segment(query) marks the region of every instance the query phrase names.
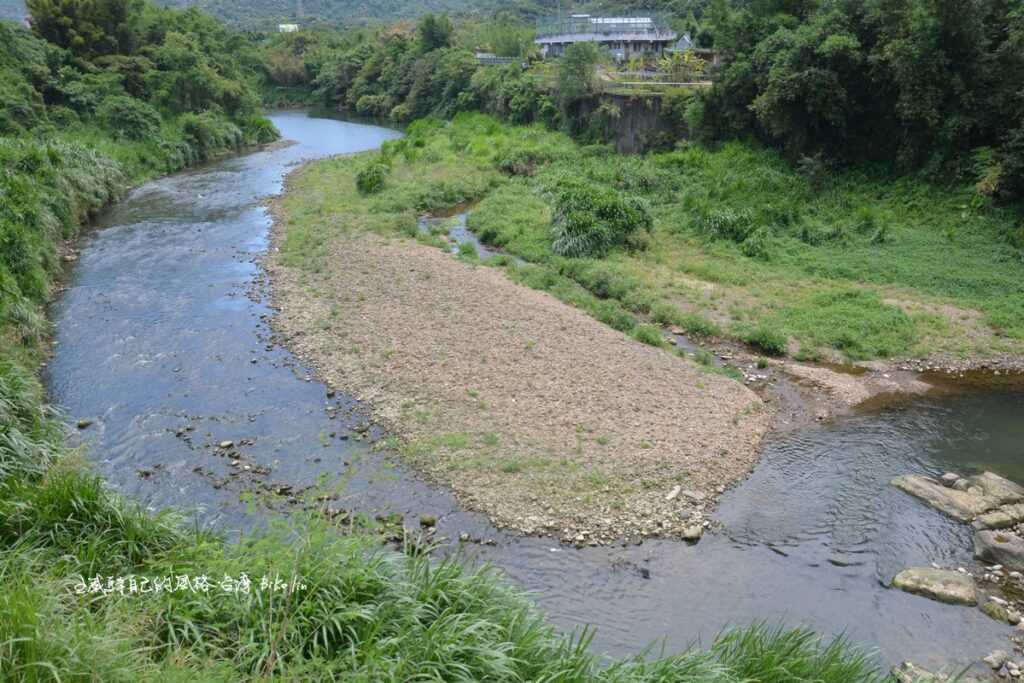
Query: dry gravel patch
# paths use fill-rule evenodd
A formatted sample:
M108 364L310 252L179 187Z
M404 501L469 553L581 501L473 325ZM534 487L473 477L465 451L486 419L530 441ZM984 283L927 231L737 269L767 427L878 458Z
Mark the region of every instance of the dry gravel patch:
M725 487L745 476L753 465L770 417L759 397L739 383L707 371L667 351L641 344L548 295L511 282L499 269L466 264L435 248L404 239L352 232L331 238L323 271L316 274L283 265L276 251L267 259L278 313L274 324L291 349L315 367L324 381L369 403L377 419L400 438L402 455L429 478L451 488L466 507L487 513L497 525L579 544L601 544L625 538L699 535L708 507Z

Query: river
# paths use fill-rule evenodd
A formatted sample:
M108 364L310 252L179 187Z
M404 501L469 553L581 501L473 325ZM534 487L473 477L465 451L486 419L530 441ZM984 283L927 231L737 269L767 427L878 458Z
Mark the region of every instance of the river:
M495 545L468 545L466 555L493 562L526 591L553 623L567 632L589 623L596 628L595 649L617 656L653 645L673 651L699 640L707 643L724 627L756 621L809 626L826 634L844 634L893 663L909 658L927 666L973 662L1005 642L1010 630L973 609L948 606L885 588L896 571L912 565L972 566L969 531L888 486L890 477L909 472L974 471L986 468L1024 482L1024 393L975 391L895 405L768 439L762 461L748 480L724 496L717 514L725 528L694 545L652 540L639 546L574 550L544 539L523 538L493 529L482 516L461 511L450 495L427 485L370 448L370 439L361 439L368 415L353 399L330 393L299 360L272 340L267 285L258 261L268 248L271 222L264 200L282 192L284 175L303 160L372 149L400 133L379 127L285 112L271 116L286 138L296 143L232 158L146 184L105 213L85 238L66 292L52 309L57 345L46 375L51 396L73 422L84 417L95 421L79 438L112 487L154 509L169 505L190 510L205 524L229 533L260 523L246 492L262 485L306 486L326 478L345 482L345 506L372 512L402 512L414 527L419 513L438 515L441 535L494 539ZM216 444L232 440L241 456L227 456Z

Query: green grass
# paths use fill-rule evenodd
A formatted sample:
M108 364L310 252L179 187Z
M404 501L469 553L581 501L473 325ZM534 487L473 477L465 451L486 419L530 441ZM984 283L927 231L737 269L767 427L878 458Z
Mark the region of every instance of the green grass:
M1022 223L1018 214L975 195L970 188L939 188L910 177L894 179L862 172L836 175L819 191L772 152L733 142L714 151L694 146L641 158L620 157L601 147L580 147L558 133L500 124L482 115L462 115L446 125L420 126L409 139L387 152L397 176L407 172L407 181L382 194L371 222L381 227L380 211L417 209L417 197L438 195L422 188L422 179L451 186L460 178L490 178L450 193L459 200L478 199L468 223L484 242L504 249L530 264L518 266L503 257L490 263L507 269L512 279L548 292L628 334L645 321L679 328L696 337L728 337L743 340L771 355L791 350L801 357L876 358L924 356L938 352L980 356L1024 352L1024 255L1007 239ZM639 248L617 251L602 259L562 259L552 252L552 204L557 187L580 180L641 198L655 221ZM348 181L339 167L325 175L342 186ZM529 173L517 173L524 164L507 161L530 158ZM313 185L302 196L316 203ZM331 198L332 212L344 203Z

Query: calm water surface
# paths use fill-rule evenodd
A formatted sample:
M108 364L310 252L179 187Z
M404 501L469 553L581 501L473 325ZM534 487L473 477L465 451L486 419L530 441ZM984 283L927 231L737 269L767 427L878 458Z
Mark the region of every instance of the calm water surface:
M462 532L496 540L496 546L469 546L468 554L495 563L566 632L587 623L597 626L596 649L622 655L657 642L671 651L712 637L726 626L754 621L808 625L825 633L844 634L874 649L886 662L913 659L927 665L973 661L1004 642L1009 631L975 610L942 605L885 588L894 573L909 565L971 566L969 531L887 486L890 478L900 473L990 469L1024 482L1024 393L1002 392L923 400L773 439L752 478L724 496L718 515L726 529L693 547L661 540L626 548L571 550L542 539L523 539L494 530L481 516L462 512L451 497L391 465L356 436L366 423L365 411L347 396L330 396L309 369L270 339L268 303L257 258L267 250L270 220L262 202L281 191L285 174L302 160L375 148L398 132L291 112L271 117L294 146L242 156L144 185L107 213L85 243L67 293L54 308L58 345L47 375L52 396L72 420L88 416L97 423L81 435L98 467L113 486L155 508L168 505L193 509L203 522L230 531L256 523L242 493L253 485L310 485L322 478L346 477L346 504L371 512L440 515L440 532L454 539ZM241 458L236 466L215 447L222 440L236 441Z

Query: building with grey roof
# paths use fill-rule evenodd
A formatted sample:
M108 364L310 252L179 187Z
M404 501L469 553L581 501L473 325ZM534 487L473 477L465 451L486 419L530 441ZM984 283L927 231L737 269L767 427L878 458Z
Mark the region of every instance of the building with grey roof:
M562 18L548 18L538 22L535 42L545 57L560 57L569 45L582 42L593 42L608 50L618 62L641 56L659 56L675 45L680 37L669 26L667 21L656 15L630 17L602 17L580 14Z

